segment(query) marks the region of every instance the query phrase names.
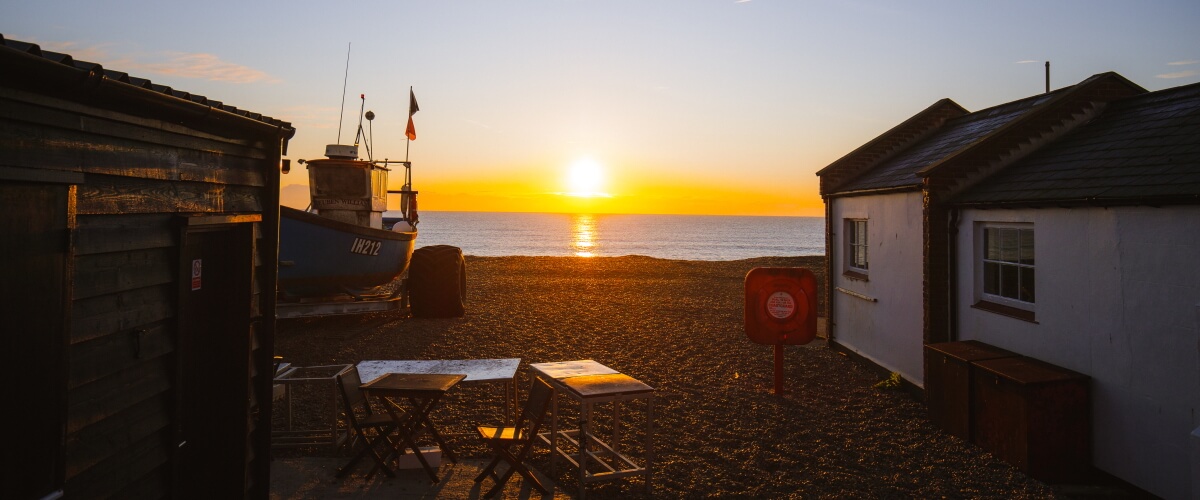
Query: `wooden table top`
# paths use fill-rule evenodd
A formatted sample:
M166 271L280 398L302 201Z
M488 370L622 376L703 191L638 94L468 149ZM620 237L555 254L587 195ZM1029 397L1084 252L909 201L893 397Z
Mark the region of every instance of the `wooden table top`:
M590 375L571 377L558 380L561 385L581 398L627 395L654 392L653 388L642 382L627 375L619 374Z
M512 381L520 364L521 358L500 358L496 359L435 360L365 360L358 363L357 367L363 380L371 380L384 373L445 374L466 374L465 382Z
M548 377L555 379L562 379L570 377L593 375L618 374L617 371L593 360L584 360L538 363L530 364L530 368Z
M444 393L466 378L466 374L419 374L397 373L386 373L362 385L361 389L365 391L382 394L386 393L404 396L414 396Z

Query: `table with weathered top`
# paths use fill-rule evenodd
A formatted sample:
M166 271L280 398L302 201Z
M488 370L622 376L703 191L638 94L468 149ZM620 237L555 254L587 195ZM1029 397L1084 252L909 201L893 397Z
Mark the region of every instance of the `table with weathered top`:
M371 380L385 373L450 374L466 374L463 384L478 384L497 383L502 385L505 416L510 418L516 405L515 377L521 358L499 358L495 359L438 360L365 360L358 363L357 367L362 380Z
M450 448L445 442L429 418L430 413L444 394L465 378L464 374L422 374L386 373L360 386L364 394L378 398L383 403L395 423L401 441L397 447L401 455L410 449L435 483L440 482L436 472L427 461L416 441L423 430L428 430L435 442L439 445L441 452L455 464L458 461ZM396 401L402 399L407 400L409 407L407 410Z
M549 432L540 434L539 438L549 446L551 454L551 475L557 457L562 455L577 471L580 482L579 498L585 498L587 483L633 476L642 476L647 493L651 487L651 468L653 460L653 388L635 379L592 360L573 361L530 364L533 374L550 383L557 392L581 404L579 429L559 429L558 396L553 398L551 409L551 428ZM644 454L641 466L626 452L622 452L621 403L639 399L646 399ZM610 440L602 440L596 433L597 427L593 412L594 404L613 402ZM560 445L560 439L575 448L574 454ZM588 470L589 462L597 466L598 472Z

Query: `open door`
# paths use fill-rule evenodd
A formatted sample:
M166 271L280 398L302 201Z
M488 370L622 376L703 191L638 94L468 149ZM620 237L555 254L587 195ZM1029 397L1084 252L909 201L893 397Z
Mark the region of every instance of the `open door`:
M247 457L250 446L248 433L250 383L252 274L253 270L253 225L248 223L200 225L185 225L181 240L177 400L174 490L176 498L242 498L246 487Z

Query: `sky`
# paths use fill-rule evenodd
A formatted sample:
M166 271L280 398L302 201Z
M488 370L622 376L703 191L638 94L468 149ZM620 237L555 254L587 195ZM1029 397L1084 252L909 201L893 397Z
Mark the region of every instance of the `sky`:
M404 1L123 1L5 0L0 7L0 34L241 108L291 122L297 131L287 150L294 168L282 178L284 205L307 205L307 173L295 160L323 158L325 144L352 143L359 122L360 94L376 117L370 125L374 158L411 159L421 210L823 216L817 171L943 97L975 111L1045 91L1045 61L1051 61L1051 88L1070 86L1098 73L1114 71L1151 91L1200 82L1200 3L1196 1L991 1L654 0ZM413 117L418 139L405 145L410 85L421 108ZM392 190L403 180L393 174Z

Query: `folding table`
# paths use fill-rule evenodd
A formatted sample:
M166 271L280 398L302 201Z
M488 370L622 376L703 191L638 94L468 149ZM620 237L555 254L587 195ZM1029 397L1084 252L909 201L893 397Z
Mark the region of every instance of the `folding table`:
M365 360L358 363L357 367L363 380L372 380L380 375L387 373L452 374L466 374L463 384L502 384L505 417L511 418L516 407L516 396L515 375L522 358L499 358L495 359L438 360Z
M530 364L535 375L547 381L556 391L581 404L579 429L560 429L558 414L558 397L552 398L550 432L538 435L549 446L551 454L551 475L556 457L563 456L577 471L580 482L579 498L585 498L587 483L633 476L642 476L647 492L651 487L651 468L653 460L653 388L635 379L592 360ZM638 399L646 399L645 434L643 465L639 465L627 452L622 452L621 403ZM611 439L606 442L597 435L593 410L595 403L613 402ZM574 446L575 453L563 449L560 440ZM594 472L588 470L589 462L603 470Z
M386 409L396 423L401 442L398 453L405 454L405 448L410 449L435 483L439 482L436 472L422 454L416 440L423 429L428 429L431 435L441 448L443 454L456 464L457 458L442 438L429 418L430 413L444 394L465 378L465 374L424 374L386 373L360 386L365 394L376 397L385 404ZM406 399L411 407L407 410L397 403L396 399Z

